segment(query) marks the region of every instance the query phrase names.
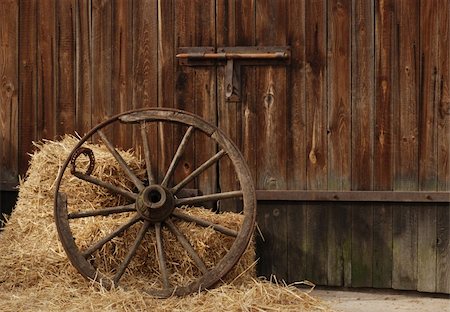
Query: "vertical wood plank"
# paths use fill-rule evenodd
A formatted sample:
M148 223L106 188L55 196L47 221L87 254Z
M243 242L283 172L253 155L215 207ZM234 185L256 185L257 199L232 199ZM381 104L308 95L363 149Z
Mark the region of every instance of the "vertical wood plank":
M328 97L328 126L327 130L328 138L328 190L349 190L351 185L351 50L351 36L352 2L348 0L329 0L328 5L328 68L327 75ZM347 205L336 204L329 208L328 217L328 285L337 286L349 286L351 282L351 208Z
M418 101L418 61L419 29L418 2L410 0L395 1L396 20L398 24L397 43L397 68L395 69L398 82L397 98L398 104L395 110L395 125L396 131L395 148L395 175L394 190L401 191L414 191L418 189L418 121L417 109ZM417 285L417 207L413 205L405 205L393 211L393 288L400 289L416 289Z
M56 130L57 134L62 135L66 133L72 133L75 129L75 77L74 73L75 60L74 55L75 48L74 41L75 27L74 14L75 4L73 0L67 1L58 1L56 4L56 46L57 68L57 85Z
M420 36L421 40L420 45L420 95L418 112L419 120L419 190L426 191L435 191L437 186L437 165L436 160L437 151L436 118L439 84L437 80L438 50L438 40L439 36L436 18L439 10L441 9L436 1L426 1L420 3ZM436 228L437 224L436 215L436 206L428 205L419 209L418 216L418 276L417 289L420 291L434 292L436 288Z
M158 106L158 12L158 2L151 0L140 0L133 3L132 14L133 23L132 38L133 43L132 86L132 103L134 109L154 107ZM147 128L147 138L150 149L156 151L159 145L158 134L158 127L155 123L151 123ZM133 143L137 146L142 146L141 135L139 127L133 127ZM154 166L158 164L159 158L159 152L150 153L150 161ZM167 168L153 168L158 170L153 172L156 178L161 178L163 174L161 171Z
M257 161L256 146L255 142L257 129L256 124L256 96L255 92L256 86L256 71L255 67L250 67L246 66L241 69L241 109L242 125L240 130L242 133L242 151L249 167L254 181L256 182ZM252 46L256 45L256 31L255 27L256 23L256 5L255 0L246 0L244 1L236 1L235 8L236 25L235 44L239 46L243 46L248 45Z
M257 124L257 176L256 189L286 189L287 185L286 165L287 161L286 152L286 119L287 107L286 102L287 84L285 67L265 66L257 66L256 71L256 98L257 108L256 112ZM264 269L265 275L273 274L280 280L287 280L287 218L286 209L276 203L272 205L260 205L258 219L263 235L267 239L262 247L265 251L259 268ZM289 8L287 1L258 0L256 4L256 39L257 45L265 46L278 45L286 45L287 22L285 18Z
M32 141L37 139L37 89L36 85L37 75L37 57L36 53L37 49L37 1L27 1L23 0L19 2L19 63L19 87L18 100L19 108L19 151L18 155L19 161L19 174L24 175L28 167L29 158L28 153L33 150Z
M193 2L184 0L176 2L175 9L175 49L182 47L198 46L194 38L195 30L195 23L193 19L195 15L195 6ZM195 112L195 97L194 93L195 81L195 69L186 66L182 66L177 62L176 70L175 101L175 107L178 109ZM180 161L179 169L175 171L174 176L175 181L180 181L192 171L195 163L194 154L194 144L190 143ZM175 151L184 134L181 129L175 129L174 134L174 149ZM193 182L186 187L195 187Z
M17 134L19 130L18 121L18 93L19 87L18 74L18 58L19 18L19 8L16 0L0 1L0 38L0 170L0 190L2 190L4 185L14 186L18 181L18 175L19 171L18 164L18 138Z
M306 48L306 82L306 111L307 153L308 157L306 166L307 174L307 189L312 190L322 190L327 189L327 140L326 136L327 122L326 104L327 100L326 77L327 77L326 42L327 21L326 6L326 1L322 0L306 1L305 18ZM325 285L327 281L327 230L328 210L321 203L309 205L307 209L307 244L308 248L307 263L307 278L314 283Z
M175 93L175 60L174 56L176 51L174 47L175 29L175 1L159 0L158 3L158 106L163 107L174 107ZM168 168L172 157L174 153L173 144L174 140L173 135L173 126L169 125L165 125L158 128L159 140L159 162L158 167L160 171ZM161 175L159 178L162 179Z
M132 1L118 1L113 3L112 12L112 74L111 80L112 90L112 115L127 111L133 108L132 98L133 94L132 90L133 64L133 25L132 21L133 17L132 5ZM133 147L133 132L130 127L116 125L113 131L113 142L118 146L124 149L128 149ZM157 15L156 10L147 17L152 20L156 20ZM156 54L156 47L153 52Z
M219 128L224 131L239 148L242 148L241 130L242 126L241 109L241 103L226 101L225 94L225 66L219 66L217 69L217 101L218 123ZM236 0L217 0L216 4L217 32L216 37L217 47L222 47L235 46L236 38L236 19L246 18L243 16L236 16ZM223 158L219 164L219 187L222 192L236 190L240 187L235 174L231 163L228 158ZM221 210L237 212L241 210L240 204L240 200L224 200L219 203L219 209ZM248 42L246 45L250 45Z
M440 191L446 191L450 190L450 3L447 1L439 2L438 25L439 40L438 45L439 61L437 69L437 73L439 84L439 98L437 112L437 164L438 168L437 177L438 182L437 189ZM450 293L450 209L449 205L437 206L437 233L436 292Z
M373 129L374 83L374 15L373 6L366 1L356 1L353 6L352 45L352 95L352 150L351 154L352 162L351 167L352 183L352 190L373 190ZM352 286L359 287L372 287L373 223L373 208L371 204L358 204L353 206L352 219Z
M57 68L56 55L56 22L55 1L51 0L39 1L38 16L38 60L38 77L37 81L38 87L38 133L40 138L54 139L56 135L56 91L57 89L55 85L56 81L55 74Z
M94 126L112 116L111 96L112 86L111 73L112 67L112 2L101 0L92 0L92 88L92 122Z
M92 6L91 0L86 1L80 0L76 4L76 49L75 53L76 63L75 67L76 75L75 89L76 103L76 130L82 135L88 132L93 126L92 121L92 81L91 77L92 71L92 20L91 16Z
M287 152L287 189L306 189L306 138L305 75L305 1L290 0L289 4L288 17L289 24L288 27L288 45L292 47L291 63L288 68L287 121ZM306 280L306 245L307 241L306 230L306 212L307 210L306 205L299 203L292 205L286 205L287 221L287 247L288 251L287 258L287 271L289 283Z
M374 152L373 163L374 190L389 191L393 189L393 172L394 168L393 155L393 77L392 72L394 53L393 43L394 23L394 5L393 0L377 0L375 8L375 61L376 65L375 74L375 84L376 98L374 112ZM373 287L380 288L390 288L392 284L392 207L388 204L374 205L373 212Z
M213 124L217 126L216 80L216 67L196 67L194 77L194 113ZM205 2L199 0L194 3L195 15L194 13L195 27L195 46L216 46L216 7L214 1ZM192 170L196 168L216 153L217 146L203 135L198 133L195 136L195 158ZM203 194L208 194L217 192L217 163L208 169L196 179L197 188L201 190Z

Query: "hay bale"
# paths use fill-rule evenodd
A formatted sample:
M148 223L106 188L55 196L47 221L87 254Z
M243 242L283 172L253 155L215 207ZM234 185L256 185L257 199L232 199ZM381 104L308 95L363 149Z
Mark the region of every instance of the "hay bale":
M289 310L322 311L328 308L302 291L289 287L283 287L256 279L254 268L255 246L250 246L237 265L225 278L228 283L212 290L182 298L156 299L140 291L139 286L159 282L153 235L146 235L146 240L131 264L121 284L129 287L106 291L84 280L69 262L57 236L53 218L53 192L58 170L78 140L70 135L58 142L48 141L36 144L37 150L32 156L26 180L21 182L18 203L0 238L0 311L32 310L96 310L120 311L149 309L177 311L185 310L207 311L226 306L230 311L267 310ZM178 221L177 225L183 231L208 266L218 261L232 243L232 239L213 230L199 227L187 222ZM70 204L78 207L86 205L92 209L123 204L126 200L111 194L104 189L82 181L68 174L64 178L61 190L77 195ZM175 241L173 235L167 231L163 232L171 281L187 283L200 274L189 256L178 256L187 253ZM77 219L71 226L76 235L78 245L87 246L124 222L129 217L125 214L110 218L89 218ZM92 175L132 191L133 186L124 175L114 159L103 145L88 144L96 156L96 166ZM135 226L103 247L97 254L97 266L106 271L112 271L124 254L139 228ZM189 208L189 213L199 215L203 218L237 229L243 216L233 213L218 215L201 208ZM144 162L131 151L120 151L121 155L139 176L145 175ZM88 166L88 161L80 157L77 166Z

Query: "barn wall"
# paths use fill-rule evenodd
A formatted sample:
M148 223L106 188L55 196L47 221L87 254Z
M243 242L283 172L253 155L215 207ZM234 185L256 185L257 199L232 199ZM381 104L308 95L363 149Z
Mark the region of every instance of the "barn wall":
M119 112L134 108L160 106L186 109L202 116L226 131L241 148L251 169L258 190L350 191L450 191L450 2L445 0L377 0L367 1L345 0L242 0L189 1L159 0L108 1L92 0L5 0L0 3L0 186L9 190L25 172L33 141L56 138L65 133L84 133L94 125ZM305 279L324 285L382 287L450 293L450 209L448 203L429 203L278 201L264 201L259 204L258 222L266 240L258 242L261 274L274 274L289 281ZM246 66L242 68L241 102L225 102L224 67L187 67L179 65L174 56L179 46L255 46L289 45L292 53L290 66ZM158 129L157 140L167 140L166 148L156 160L161 167L166 167L181 134ZM224 163L218 178L212 173L204 187L225 189L234 183ZM136 139L135 133L121 132L114 135L115 144L129 148ZM199 140L195 146L206 155L211 149ZM196 162L189 151L185 161Z

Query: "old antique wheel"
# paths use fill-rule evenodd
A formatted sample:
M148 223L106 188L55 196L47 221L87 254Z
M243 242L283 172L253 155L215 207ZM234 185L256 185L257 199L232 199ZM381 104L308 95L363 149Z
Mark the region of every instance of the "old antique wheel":
M155 243L153 247L155 254L153 261L157 262L158 272L155 272L157 283L146 284L143 289L153 295L160 297L189 294L213 286L236 264L248 246L254 230L256 211L256 199L252 179L243 157L234 144L217 128L195 115L175 109L150 109L130 111L116 116L98 125L85 135L73 149L61 169L56 182L55 203L55 220L59 237L71 263L86 278L98 282L107 288L120 284L126 277L129 266L140 249L149 249L144 240L150 236ZM178 225L181 222L186 222L202 229L207 228L213 229L213 233L232 240L231 246L216 263L206 263ZM216 190L193 195L186 191L186 187L215 165L226 158L235 172L238 189L224 191ZM238 229L232 229L222 224L215 223L189 213L189 209L193 206L199 207L222 200L231 200L242 204L242 219ZM176 127L180 134L180 142L175 148L169 166L161 172L155 174L151 161L153 155L158 149L149 142L152 134L148 131L152 126L157 128L164 127ZM136 173L112 144L113 129L119 126L126 126L138 136L145 161L145 172ZM88 142L97 142L103 143L133 187L129 188L114 184L92 174L95 167L95 153L88 146ZM75 180L101 189L125 200L122 204L103 207L80 207L69 190L71 181ZM195 278L185 283L178 284L169 277L177 267L177 260L172 259L170 267L167 259L166 250L168 245L164 238L171 234L173 244L178 244L197 269L198 273ZM187 147L193 140L209 140L215 148L214 153L177 181L174 176ZM116 262L112 262L113 269L96 267L97 257L101 257L98 251L109 246L113 255L118 254L116 241L127 231L133 234L133 241L125 249L124 256ZM83 236L83 230L75 232L73 224L79 220L93 220L81 224L94 224L102 234L100 239L90 242L88 246L79 246L79 237ZM125 215L126 219L112 228L102 229L102 225ZM81 158L86 161L83 169L76 168ZM181 276L185 272L174 272Z

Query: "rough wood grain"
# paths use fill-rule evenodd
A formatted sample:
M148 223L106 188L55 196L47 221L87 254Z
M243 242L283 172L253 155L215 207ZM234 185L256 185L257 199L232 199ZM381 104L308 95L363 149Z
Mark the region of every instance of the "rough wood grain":
M394 169L393 152L393 93L394 89L392 72L394 53L393 43L394 15L394 5L393 0L385 0L383 1L376 1L375 12L375 93L376 97L374 111L375 115L374 120L373 178L374 190L379 191L393 190L393 173ZM392 284L392 207L388 204L374 206L373 211L373 287L390 288Z
M76 107L76 127L79 134L83 135L89 131L93 126L92 121L92 81L91 77L92 71L92 20L91 16L92 4L91 0L85 1L80 0L76 2L75 11L76 26L75 35L75 44L76 48L75 55L75 64L76 78L75 85Z
M112 25L112 58L111 83L112 87L111 94L112 115L127 111L133 108L132 98L133 99L132 79L133 75L133 19L132 1L119 1L112 4L112 20L114 21ZM113 142L124 149L128 149L133 147L133 131L132 127L116 126L113 130ZM148 12L144 10L144 14L148 14L148 18L155 22L156 12L156 8L154 12ZM153 48L154 54L156 54L156 48Z
M398 24L398 32L396 36L397 44L396 48L397 58L396 76L398 80L398 94L394 121L396 130L395 147L395 171L394 190L406 190L413 191L419 189L417 184L418 178L418 117L417 113L418 89L418 33L418 1L401 0L395 2L396 20ZM417 207L404 205L401 209L395 209L393 215L393 288L410 289L415 289L417 285Z
M351 68L351 29L352 7L351 1L333 0L328 2L328 69L327 74L328 100L328 125L327 129L328 149L328 190L350 190L351 180L351 80L352 75ZM347 205L339 205L339 207L330 207L328 213L328 285L341 286L349 286L351 281L351 208Z
M318 190L327 188L327 139L326 135L327 123L326 103L327 99L326 80L327 75L326 58L326 31L327 27L326 0L306 1L305 16L305 33L306 75L305 79L306 89L306 138L308 160L306 164L307 180L307 189ZM314 283L327 284L327 228L328 212L327 208L319 205L309 205L307 209L307 278Z
M55 120L56 124L56 131L58 135L62 135L66 133L73 133L75 129L75 65L75 47L74 43L75 31L75 2L71 0L61 1L56 2L56 57L57 61L56 80L57 85L56 94L56 99L57 103Z
M287 178L287 189L306 189L306 168L305 166L307 158L306 145L306 112L305 99L306 95L305 84L305 1L290 0L289 3L288 18L287 43L291 48L291 63L288 67L288 85L287 104L286 128ZM306 253L307 235L306 214L307 210L306 205L298 204L296 205L286 205L287 221L287 267L288 281L291 282L301 281L306 279Z
M132 9L132 38L133 43L132 84L132 104L133 108L143 108L154 107L158 105L158 60L157 56L158 38L157 2L150 0L134 2ZM167 168L158 168L157 166L159 159L158 147L160 143L158 139L158 127L155 122L146 126L147 139L150 150L155 152L150 152L150 161L154 168L153 175L161 180ZM136 146L141 145L142 139L139 127L133 128L133 141Z
M286 102L287 84L285 67L267 66L257 66L256 71L256 104L257 134L256 138L257 166L256 189L286 189L287 185L286 165L287 161L286 148L286 117L287 107ZM275 204L274 208L260 205L258 218L263 218L261 230L264 236L271 235L274 239L264 243L265 261L261 263L260 268L265 268L265 275L273 274L279 279L287 280L287 218L286 209ZM279 1L259 0L256 5L256 41L258 45L265 46L278 45L282 46L286 44L287 22L285 17L288 11L288 1ZM271 216L272 225L267 223L267 216ZM272 232L276 227L277 233Z
M437 113L437 160L438 170L437 174L438 178L438 190L450 190L450 2L444 1L439 5L438 19L438 31L440 35L438 44L439 62L437 68L438 81L440 82L439 89L439 97ZM437 206L437 235L436 290L437 292L450 293L450 205Z
M18 42L20 49L18 50L19 66L19 81L18 96L19 114L18 118L19 124L17 128L19 141L18 155L19 161L19 174L24 175L28 167L29 156L26 154L33 150L32 141L38 139L37 134L37 89L36 85L37 77L37 57L36 53L37 49L37 1L25 1L19 1L19 26L18 24L19 34Z
M352 179L351 184L352 190L371 190L373 186L373 133L370 129L373 129L374 91L374 34L373 30L374 18L373 6L366 2L356 1L353 6L352 45L352 127L351 175ZM373 209L370 204L362 205L353 205L352 217L353 219L352 228L352 286L359 287L372 287L373 224Z
M175 64L176 60L174 59L175 51L174 41L175 35L175 1L158 0L158 106L163 107L174 107L175 93ZM160 172L168 167L174 152L173 141L174 143L173 130L173 126L169 125L162 125L158 130L159 147L158 172ZM161 175L159 178L162 179Z
M18 2L14 0L0 2L0 5L0 43L0 190L8 189L12 186L19 182L17 178L19 172L17 156L18 148L18 97L19 83L18 78L19 74L17 70L18 66L18 45L17 38L19 37L18 28L18 23L19 11Z
M227 101L225 97L225 66L219 66L217 69L217 101L218 125L242 150L242 139L241 134L242 124L241 103ZM237 19L246 18L242 15L236 16L236 0L221 0L216 3L216 30L217 28L216 41L218 47L224 47L235 46L236 38L236 29ZM221 191L229 191L237 189L240 187L238 183L231 163L228 158L223 158L219 164L219 187ZM232 200L220 201L220 209L222 210L238 212L242 207L239 206L240 201Z
M58 67L56 56L56 41L57 37L56 30L56 6L54 0L45 0L39 2L38 17L38 43L39 47L37 60L38 64L38 77L37 81L38 87L37 109L38 131L38 136L41 138L54 139L56 135L56 106L57 102L56 93L57 88L56 85L57 79L55 76L55 72Z
M437 184L437 143L436 138L437 125L435 122L437 110L438 92L439 85L437 77L438 53L438 39L439 41L438 24L434 21L440 9L436 1L430 1L428 2L421 2L420 11L420 17L421 21L420 34L421 39L420 46L420 93L418 113L419 121L419 190L429 191L436 190ZM432 292L436 291L436 228L437 224L436 215L436 206L430 206L420 208L418 218L418 290Z
M112 86L112 2L100 0L92 0L92 89L92 122L94 126L112 116L111 98Z

